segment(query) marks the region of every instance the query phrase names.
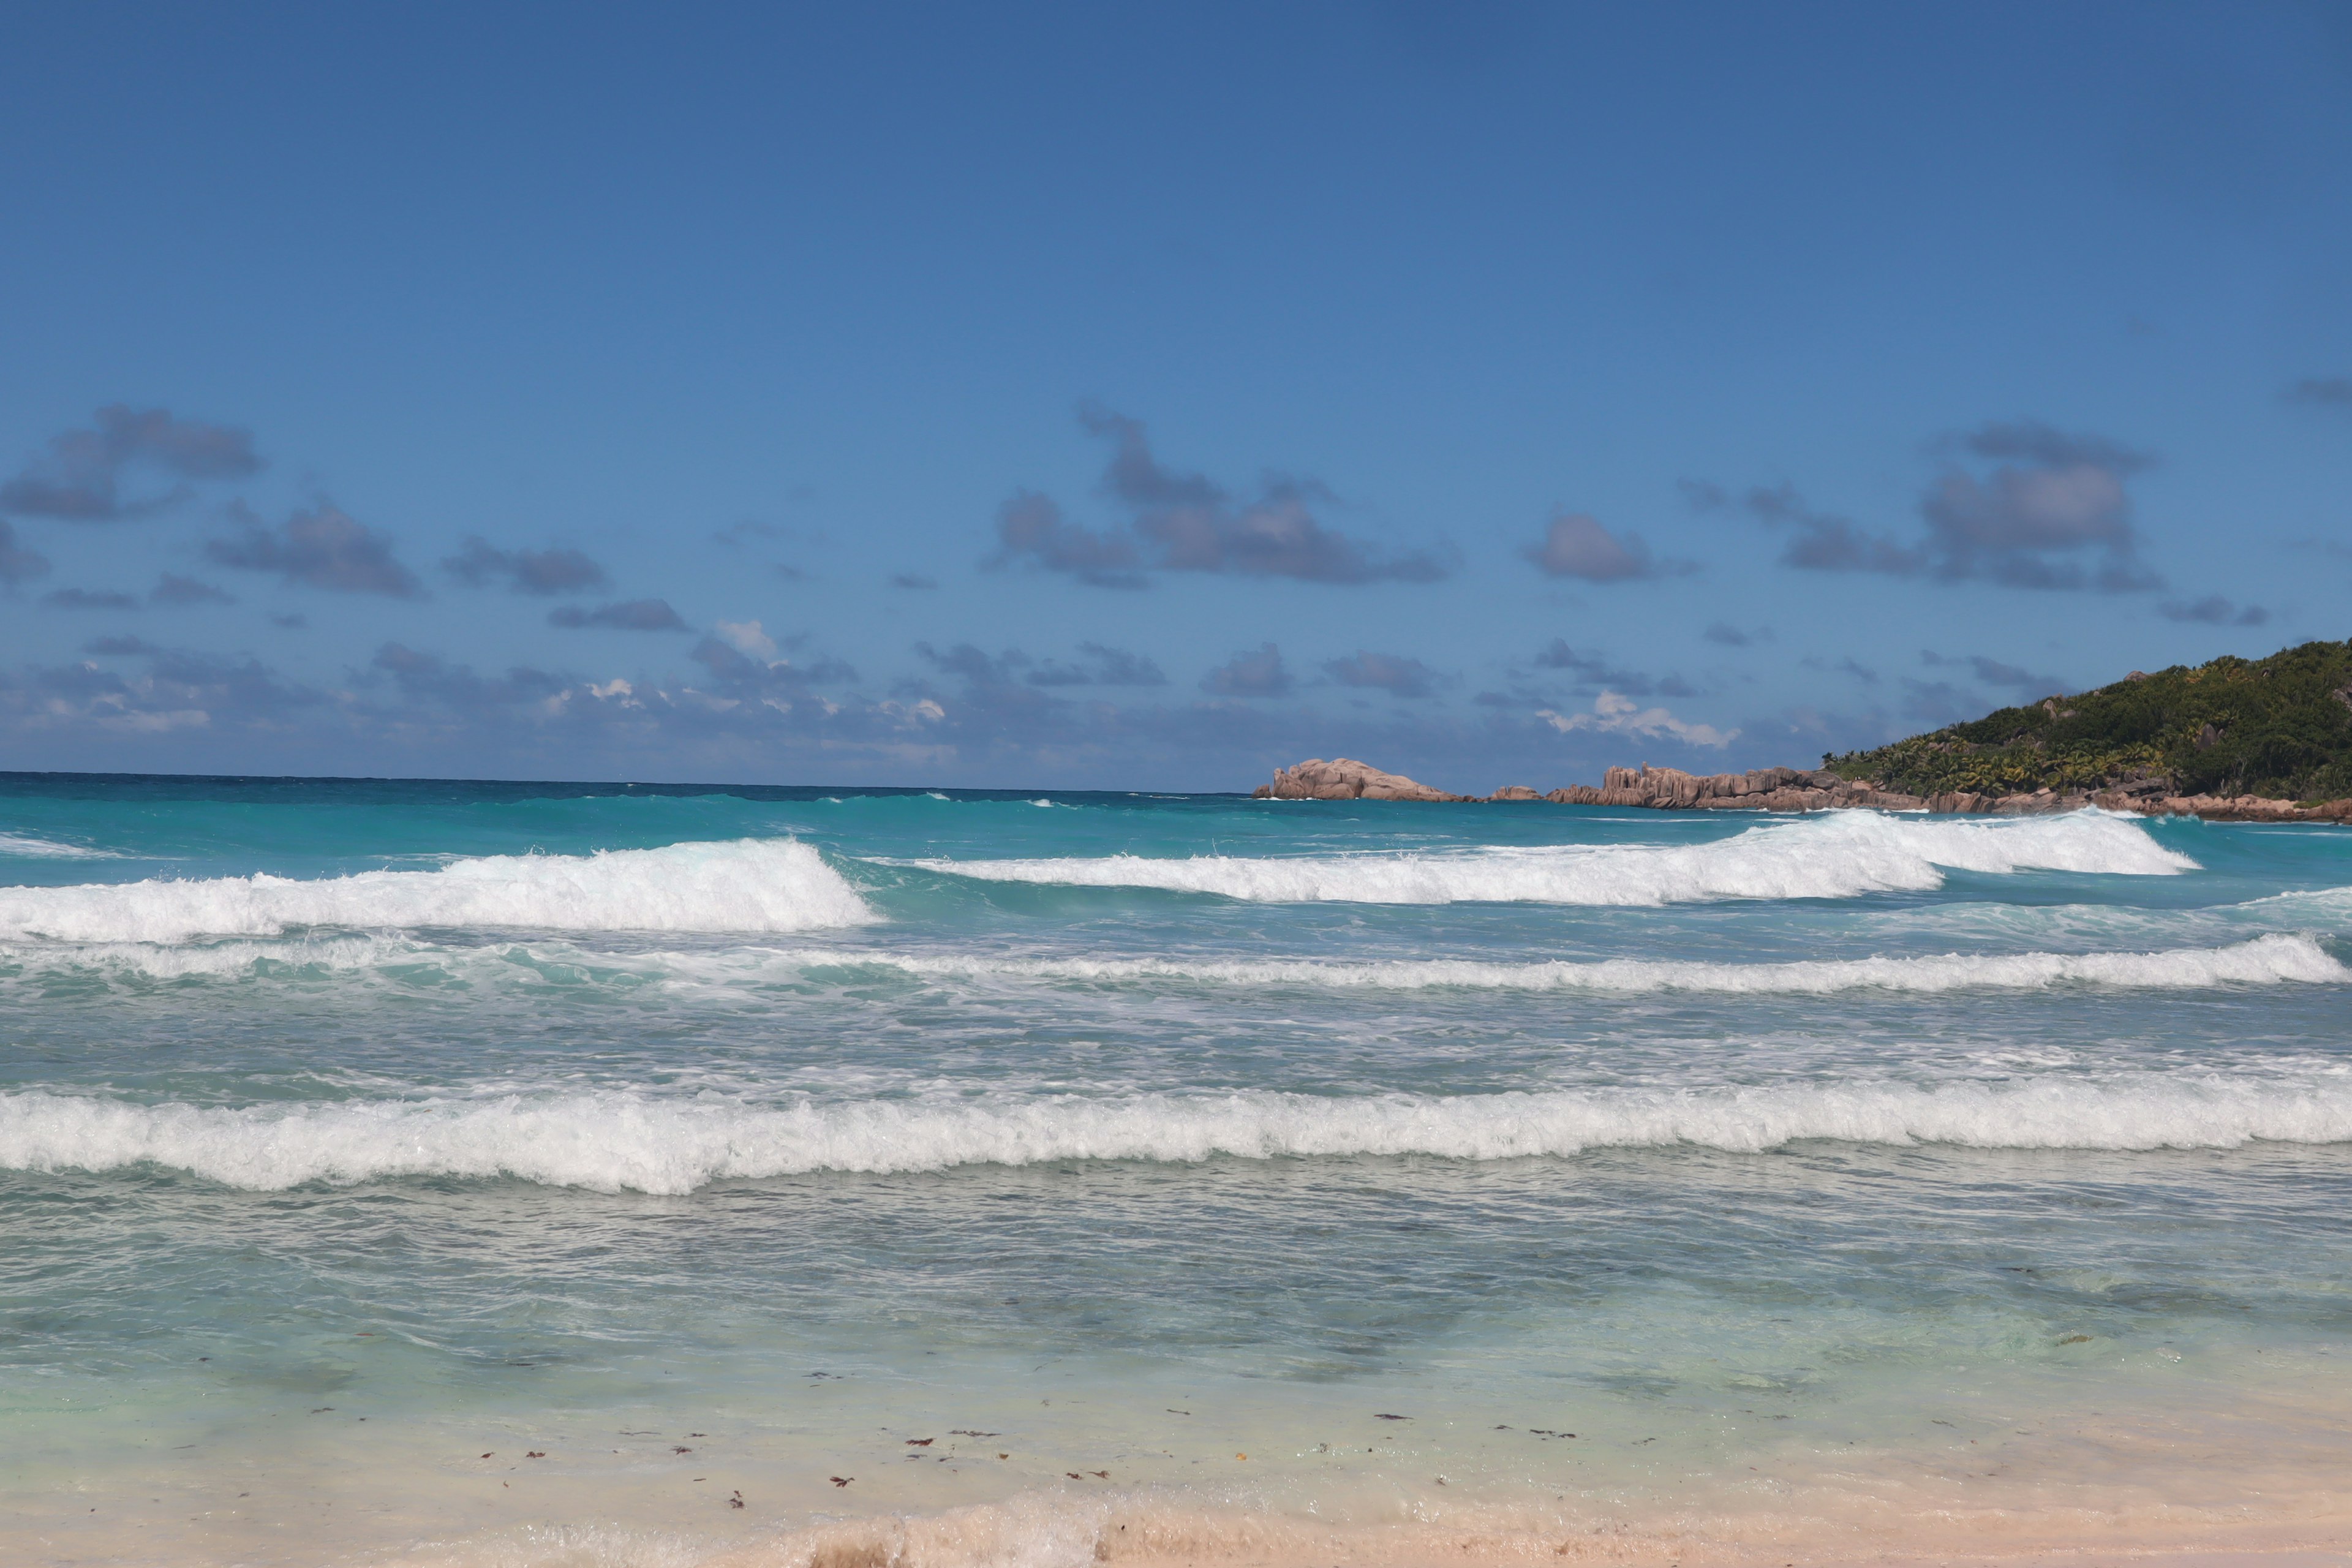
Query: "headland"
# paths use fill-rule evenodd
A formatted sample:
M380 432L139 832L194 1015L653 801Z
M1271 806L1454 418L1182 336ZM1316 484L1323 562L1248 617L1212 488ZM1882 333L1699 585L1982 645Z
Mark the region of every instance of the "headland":
M1819 768L1769 767L1708 775L1644 765L1606 769L1601 784L1549 789L1509 784L1485 795L1453 794L1351 759L1313 759L1278 771L1258 797L1577 805L1678 810L1717 809L1803 812L1846 808L2023 816L2086 808L2229 821L2352 824L2352 643L2311 642L2257 661L2226 657L2201 666L2141 672L2084 693L2056 695L1874 749L1824 756Z

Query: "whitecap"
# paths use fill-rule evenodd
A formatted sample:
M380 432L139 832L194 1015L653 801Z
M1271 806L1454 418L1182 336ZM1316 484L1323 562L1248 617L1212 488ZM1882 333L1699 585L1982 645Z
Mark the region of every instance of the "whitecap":
M205 936L274 936L296 927L415 928L472 927L564 930L788 932L862 923L878 918L854 889L808 845L782 839L682 844L651 849L601 851L586 856L507 856L461 859L432 871L373 871L306 881L257 873L248 877L0 889L0 938L102 943L177 943Z
M986 1095L769 1105L709 1094L688 1100L627 1090L218 1108L31 1091L0 1095L0 1169L105 1172L152 1163L248 1191L407 1177L515 1178L548 1185L682 1194L716 1181L828 1172L903 1173L1083 1159L1161 1163L1416 1155L1467 1162L1559 1158L1600 1149L1691 1147L1754 1153L1808 1141L2020 1150L2231 1149L2260 1141L2311 1144L2352 1142L2352 1075L2251 1078L2181 1072L1937 1083L1847 1081L1675 1089L1622 1087L1441 1097L1399 1093L1329 1096L1267 1091L1144 1093L1111 1097Z
M117 855L110 851L16 833L0 832L0 857L32 858L118 858Z
M1356 963L1251 959L1031 958L838 951L791 954L802 963L875 965L926 977L1025 979L1107 983L1150 982L1406 990L1448 987L1608 994L1684 992L1738 994L1823 994L1860 990L1932 994L1973 989L2040 989L2069 984L2137 989L2200 989L2231 984L2352 982L2350 970L2308 935L2274 934L2228 946L2135 952L1946 954L1748 963L1622 959L1522 963L1442 959Z
M2162 846L2134 818L2087 810L2053 817L1979 821L1935 820L1868 812L1844 812L1759 826L1715 843L1682 846L1620 845L1479 848L1462 851L1255 858L1215 855L1165 859L1124 854L1102 858L980 860L918 859L900 863L973 879L1040 884L1150 888L1269 902L1337 901L1418 904L1492 900L1629 907L1724 900L1838 899L1877 892L1932 890L1943 885L1948 869L2001 875L2034 869L2123 876L2167 876L2198 868L2196 860Z

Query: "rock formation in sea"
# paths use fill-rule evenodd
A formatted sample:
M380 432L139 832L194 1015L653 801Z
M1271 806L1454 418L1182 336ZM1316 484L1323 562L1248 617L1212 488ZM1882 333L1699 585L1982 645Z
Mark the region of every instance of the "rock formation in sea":
M1462 802L1475 798L1436 790L1406 777L1385 772L1352 759L1339 758L1329 760L1311 759L1276 773L1271 785L1260 785L1255 794L1257 798L1342 800L1350 799L1431 802Z

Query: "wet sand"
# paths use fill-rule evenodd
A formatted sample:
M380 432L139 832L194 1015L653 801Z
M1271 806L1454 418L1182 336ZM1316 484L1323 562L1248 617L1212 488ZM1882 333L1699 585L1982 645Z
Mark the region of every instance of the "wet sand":
M344 1564L387 1568L1076 1568L1097 1562L1160 1568L1411 1568L1422 1564L1583 1563L1762 1568L1769 1564L2300 1564L2352 1561L2352 1443L2336 1387L2326 1382L2191 1410L2070 1411L2020 1428L1934 1422L1939 1441L1874 1445L1798 1435L1646 1461L1654 1446L1612 1434L1609 1452L1579 1454L1570 1435L1370 1416L1314 1446L1285 1428L1280 1447L1226 1451L1232 1426L1147 1447L1134 1437L1177 1424L1110 1410L1015 1437L998 1431L664 1434L586 1431L579 1421L500 1432L461 1458L446 1452L460 1435L431 1421L303 1421L277 1441L148 1441L111 1464L57 1450L18 1469L0 1498L0 1562L49 1564ZM1331 1426L1328 1411L1305 1415L1303 1426Z

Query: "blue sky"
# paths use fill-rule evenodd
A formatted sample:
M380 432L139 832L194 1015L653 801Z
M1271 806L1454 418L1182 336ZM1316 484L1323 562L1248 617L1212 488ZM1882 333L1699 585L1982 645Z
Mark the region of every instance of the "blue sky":
M0 388L0 764L14 768L1234 788L1304 755L1355 754L1459 789L1589 781L1611 762L1725 768L1813 758L2140 668L2352 633L2352 9L2340 5L1606 6L121 6L79 4L0 12L7 350Z

